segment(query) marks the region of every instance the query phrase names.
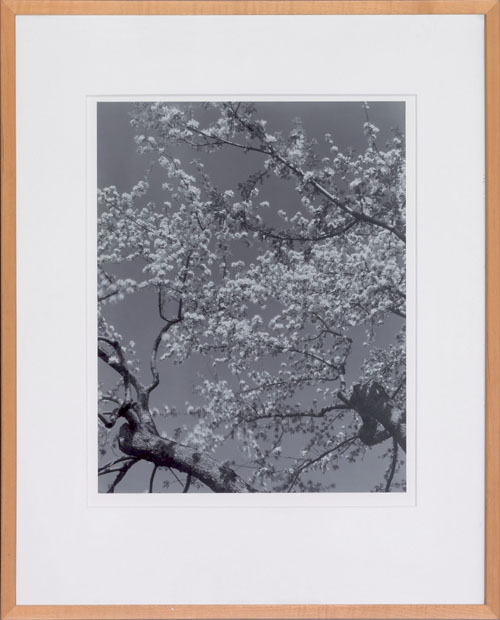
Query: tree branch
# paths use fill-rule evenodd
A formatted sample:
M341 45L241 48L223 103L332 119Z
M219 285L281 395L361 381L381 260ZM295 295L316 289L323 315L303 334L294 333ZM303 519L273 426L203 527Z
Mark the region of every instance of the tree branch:
M343 441L339 444L328 450L317 457L313 459L308 460L301 464L295 473L292 481L287 490L290 493L296 483L299 476L304 470L318 462L330 454L344 447L349 445L358 439L358 435L356 435Z
M111 412L108 412L98 413L98 418L107 429L109 429L113 428L113 427L116 422L118 416L116 414L116 409ZM110 419L108 419L104 416L110 416Z
M153 379L150 385L146 388L146 392L149 394L159 385L160 381L159 376L159 372L157 366L157 360L158 350L161 343L163 337L169 330L172 326L180 322L181 319L177 319L173 320L169 320L166 325L164 325L158 334L153 345L150 364L151 371Z
M183 309L183 301L181 297L178 303L177 317L174 319L169 319L164 316L163 309L162 291L160 287L158 294L158 303L159 315L166 323L162 328L157 336L153 345L150 364L151 371L153 378L152 382L146 389L147 394L149 394L160 384L159 373L157 366L157 358L159 347L163 337L170 329L174 325L181 322L183 319L182 313ZM187 278L191 256L191 252L188 252L181 279L181 283L185 284Z
M149 493L153 493L153 486L155 475L157 471L158 467L156 464L153 468L150 479L149 486Z
M276 233L271 229L259 228L249 223L244 213L243 215L245 227L252 232L255 232L265 237L267 237L281 241L312 242L316 242L340 236L345 233L358 223L358 220L354 219L346 225L336 228L328 233L321 234L315 237L297 236L290 235L285 232Z
M401 318L406 319L406 314L400 310L394 307L392 307L388 309L391 312L395 315L401 317Z
M185 486L184 485L183 493L188 493L191 483L192 478L192 474L190 473L188 473Z
M406 453L406 433L405 414L377 381L373 381L365 384L358 384L353 387L352 395L349 399L339 391L338 396L340 400L358 412L363 421L363 425L360 430L360 439L367 445L373 445L381 442L391 436L396 439L401 449ZM382 431L376 430L379 423L384 430Z
M248 151L252 151L267 155L278 161L290 170L299 178L307 184L312 185L316 190L320 194L335 206L351 216L356 220L374 225L394 234L398 239L405 243L406 239L405 235L394 227L384 222L362 212L356 211L341 202L337 199L317 181L313 179L305 180L306 173L279 154L272 148L266 149L262 147L241 144L218 136L214 137L199 129L190 128L190 131L202 136L207 140L207 146L224 144ZM243 126L252 132L252 128L239 119Z
M254 492L254 489L241 478L229 467L218 462L206 454L193 448L159 436L146 430L134 432L126 425L122 425L119 432L119 447L126 454L136 458L148 460L158 466L172 468L195 477L215 492L224 493L247 492Z
M125 396L125 400L129 400L129 389L130 383L134 387L138 395L144 392L144 388L137 378L127 367L124 354L119 342L103 336L98 336L98 340L102 341L113 349L115 355L110 355L103 347L98 347L98 357L121 375L124 381Z
M98 470L99 475L103 475L110 472L106 471L110 468L111 468L121 462L128 461L133 459L133 457L127 456L125 457L121 457L100 467Z
M108 493L114 493L115 488L128 472L132 466L140 460L140 458L134 458L124 465L119 471L117 476L109 488Z
M386 483L385 492L389 492L391 487L395 472L398 458L398 444L397 439L393 436L393 451L391 464L388 477Z
M252 422L267 419L276 419L299 418L303 417L320 418L325 417L327 413L334 411L351 409L351 407L345 404L333 404L335 405L325 406L317 412L304 412L282 413L275 413L265 414L249 418L244 418L244 422ZM333 423L335 421L336 417L332 422Z

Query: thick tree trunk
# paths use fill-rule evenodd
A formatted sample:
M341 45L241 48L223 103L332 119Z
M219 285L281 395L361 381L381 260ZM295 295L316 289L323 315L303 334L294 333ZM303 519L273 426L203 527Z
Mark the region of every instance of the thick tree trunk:
M398 407L379 383L373 382L362 385L360 384L354 386L350 399L346 402L359 413L364 423L360 431L360 439L368 445L373 445L391 436L395 438L401 449L406 452L406 420L404 411ZM379 430L378 425L382 426L384 430Z
M171 467L193 476L202 482L215 492L228 493L255 492L252 488L230 468L221 464L202 452L169 439L162 438L158 435L140 427L132 430L128 422L120 428L119 437L119 447L127 455L147 460L160 467Z

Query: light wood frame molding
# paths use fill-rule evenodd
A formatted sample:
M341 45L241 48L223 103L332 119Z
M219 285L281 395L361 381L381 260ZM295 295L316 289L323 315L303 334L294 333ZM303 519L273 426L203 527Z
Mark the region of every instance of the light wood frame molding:
M188 619L308 619L333 618L356 619L500 619L500 0L18 0L0 0L1 12L1 331L1 406L1 619L7 619ZM193 14L366 14L482 14L485 22L486 145L486 470L485 598L483 605L178 605L30 606L16 605L16 202L15 15L36 15L138 15Z

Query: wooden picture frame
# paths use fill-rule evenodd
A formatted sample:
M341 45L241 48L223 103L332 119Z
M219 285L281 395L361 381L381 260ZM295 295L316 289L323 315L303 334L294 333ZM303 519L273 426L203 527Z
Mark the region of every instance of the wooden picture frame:
M500 0L169 0L1 0L1 207L2 385L1 560L1 619L18 619L157 618L245 618L249 619L280 618L363 618L369 619L400 618L424 618L487 619L500 617L500 173ZM15 115L16 45L16 15L164 15L168 14L279 15L335 14L364 15L480 14L485 16L486 110L486 373L486 495L485 584L484 605L181 605L25 606L16 604L16 119Z

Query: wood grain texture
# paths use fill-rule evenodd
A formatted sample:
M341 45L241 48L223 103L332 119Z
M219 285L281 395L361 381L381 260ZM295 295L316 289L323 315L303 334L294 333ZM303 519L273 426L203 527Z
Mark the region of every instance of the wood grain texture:
M16 253L16 242L15 129L15 14L3 3L0 8L1 30L1 82L0 86L1 128L1 276L1 414L1 530L0 611L2 618L15 604L16 546Z
M496 617L500 617L500 416L500 43L500 7L497 3L487 14L485 20L486 108L486 413L486 528L485 551L485 602L494 612Z
M17 606L6 616L6 620L142 620L163 619L180 620L195 619L218 620L260 620L273 619L292 620L309 619L313 620L334 619L352 620L356 619L377 620L393 619L398 620L434 620L443 619L450 620L483 619L493 620L497 617L486 605L183 605L177 606L118 605L114 606Z
M450 619L448 620L500 618L500 21L500 0L397 0L393 1L333 0L257 0L253 1L133 0L1 0L1 212L2 378L1 565L1 618L11 620L162 619L316 619L333 618L378 620L389 619ZM154 15L167 14L461 14L485 14L486 34L486 151L487 155L486 178L487 200L486 223L486 341L486 506L485 605L268 605L128 606L16 606L16 334L15 205L15 14L109 15L134 14Z
M182 15L196 14L203 15L243 15L274 14L278 15L289 14L295 15L320 14L485 14L496 4L496 0L270 0L108 0L5 0L15 14L29 14L48 15L52 14L71 15L159 15L163 14Z

